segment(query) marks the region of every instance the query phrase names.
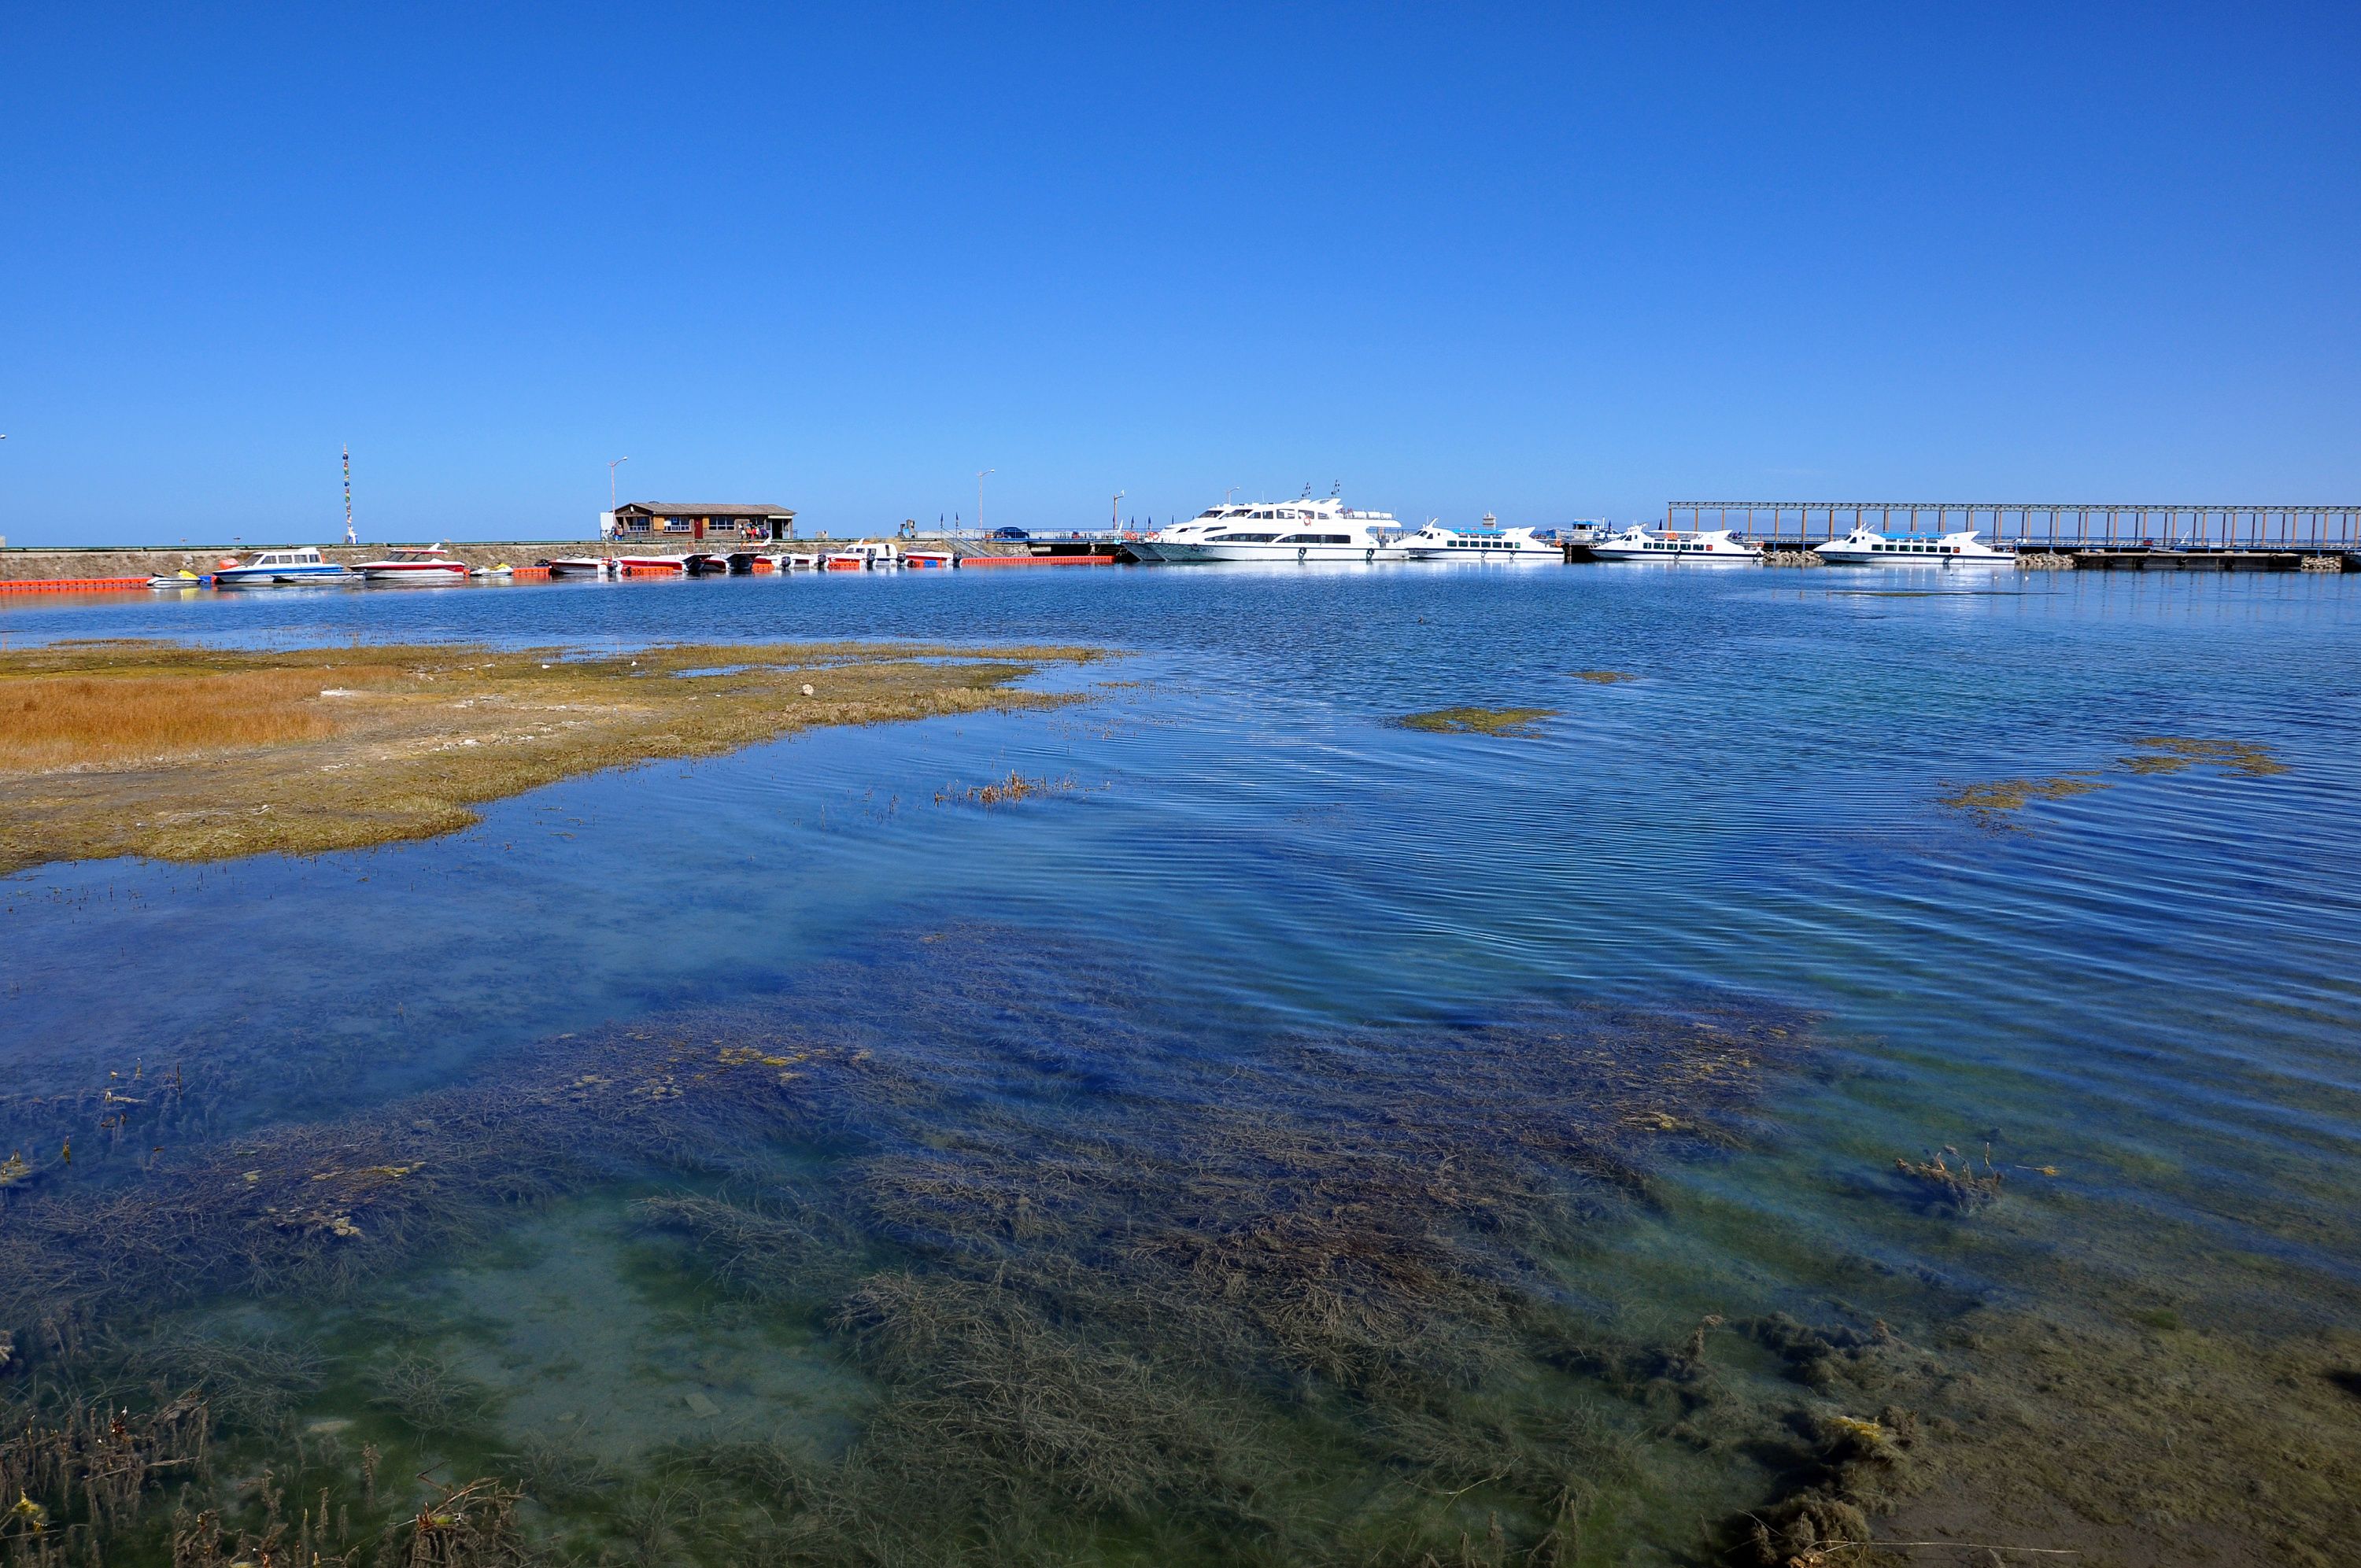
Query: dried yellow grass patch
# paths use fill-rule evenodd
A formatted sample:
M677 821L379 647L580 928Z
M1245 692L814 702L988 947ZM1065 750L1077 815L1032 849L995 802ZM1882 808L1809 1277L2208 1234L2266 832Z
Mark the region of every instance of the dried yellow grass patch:
M496 651L469 645L247 652L125 641L57 645L0 655L0 871L53 861L129 854L196 861L267 851L315 852L448 832L478 820L471 807L566 777L663 758L713 756L808 728L1059 705L1089 698L1012 689L1043 663L1093 661L1100 651L1066 646L972 651L941 645L817 644L681 645L605 658L579 658L561 650Z
M13 773L171 756L222 748L249 747L325 738L337 729L335 717L304 699L317 696L320 682L316 671L258 670L181 675L35 677L5 683L0 699L0 772Z

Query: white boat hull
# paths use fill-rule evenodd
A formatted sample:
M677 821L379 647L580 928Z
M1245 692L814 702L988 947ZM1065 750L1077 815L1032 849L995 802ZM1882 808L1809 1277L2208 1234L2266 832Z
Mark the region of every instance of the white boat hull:
M1603 561L1635 561L1664 565L1760 564L1763 556L1758 548L1739 543L1728 531L1708 531L1684 535L1671 532L1657 534L1635 526L1588 543L1587 549L1594 558Z
M1983 545L1971 530L1938 535L1889 536L1860 528L1842 540L1831 541L1815 548L1814 554L1831 565L1882 566L1942 566L1956 565L2012 566L2016 563L2014 552Z
M465 582L471 574L464 563L446 565L414 566L366 566L357 569L365 581L373 585L396 584L445 584Z
M288 567L216 571L214 585L218 588L251 588L301 587L348 587L360 585L364 578L341 567L333 566L320 569Z
M1408 560L1408 553L1396 546L1362 544L1353 545L1313 544L1238 543L1225 542L1182 545L1180 560L1200 562L1256 562L1290 564L1336 563L1362 564Z

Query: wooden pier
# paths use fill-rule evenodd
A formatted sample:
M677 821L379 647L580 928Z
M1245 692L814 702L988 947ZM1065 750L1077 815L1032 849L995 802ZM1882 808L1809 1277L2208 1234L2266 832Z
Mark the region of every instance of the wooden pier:
M1732 530L1741 539L1771 548L1805 549L1866 526L1880 532L1936 533L1972 530L1991 543L2075 556L2078 565L2154 570L2292 570L2308 555L2361 560L2361 505L2323 505L1717 501L1668 502L1664 526Z

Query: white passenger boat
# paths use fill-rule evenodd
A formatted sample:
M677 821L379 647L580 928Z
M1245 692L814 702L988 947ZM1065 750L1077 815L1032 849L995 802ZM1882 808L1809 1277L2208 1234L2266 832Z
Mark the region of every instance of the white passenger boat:
M1168 562L1253 561L1301 563L1402 561L1409 557L1399 543L1400 526L1390 513L1350 510L1334 495L1324 499L1217 507L1128 545L1140 557Z
M1761 562L1760 548L1741 543L1727 530L1683 532L1670 530L1653 532L1637 525L1592 542L1587 548L1595 557L1604 560L1643 560L1668 564Z
M1815 548L1815 553L1830 564L1881 565L2015 565L2015 552L1982 544L1973 530L1938 533L1887 534L1866 527L1856 527L1844 540L1828 542Z
M353 567L370 584L463 583L470 574L467 564L450 555L443 544L427 547L393 550L382 559L361 563Z
M216 588L236 588L313 586L354 586L364 579L338 565L324 561L316 546L259 552L245 564L218 566L213 576Z
M1497 518L1488 512L1477 528L1464 530L1449 528L1435 521L1400 541L1412 560L1490 561L1563 561L1564 552L1558 543L1539 538L1532 528L1500 529Z

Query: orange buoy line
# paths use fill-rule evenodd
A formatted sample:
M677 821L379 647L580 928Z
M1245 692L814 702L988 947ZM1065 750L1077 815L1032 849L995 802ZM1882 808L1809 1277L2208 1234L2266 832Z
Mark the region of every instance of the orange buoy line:
M993 566L1087 565L1117 565L1117 558L1112 554L1056 556L1042 555L1005 556L980 555L965 557L962 562L962 567Z
M126 577L30 579L0 581L0 593L13 593L60 591L99 591L131 588L145 588L149 579L144 576Z

